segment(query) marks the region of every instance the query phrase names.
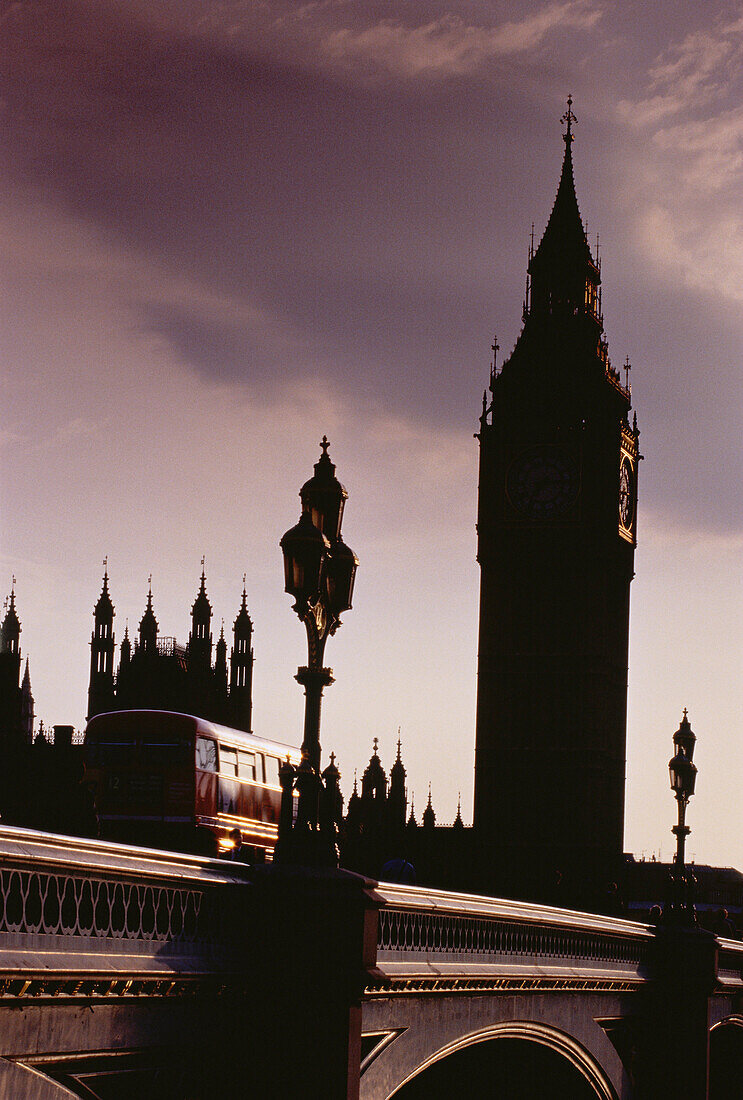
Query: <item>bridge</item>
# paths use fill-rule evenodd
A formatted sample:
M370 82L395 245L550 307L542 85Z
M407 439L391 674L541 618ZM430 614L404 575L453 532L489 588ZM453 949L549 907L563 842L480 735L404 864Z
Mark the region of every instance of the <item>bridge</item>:
M348 873L260 868L2 827L0 841L0 1097L41 1100L63 1097L208 1097L249 1084L258 1096L409 1098L460 1095L548 1096L579 1098L698 1097L714 1097L736 1095L743 1077L743 945L695 930L654 929L634 922L481 897L372 882Z

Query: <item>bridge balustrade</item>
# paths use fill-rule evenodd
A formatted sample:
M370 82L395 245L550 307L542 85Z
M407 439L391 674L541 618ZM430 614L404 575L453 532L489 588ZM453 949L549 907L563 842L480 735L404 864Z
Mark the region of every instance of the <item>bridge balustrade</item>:
M376 976L366 989L372 995L405 988L410 992L451 988L521 988L537 984L542 988L581 988L619 992L635 988L647 979L654 932L647 926L630 921L508 901L380 883L375 892L382 903L379 913Z
M719 937L719 948L717 970L717 984L720 990L733 994L739 994L743 992L743 943Z
M0 998L73 995L91 997L183 993L194 980L240 969L243 963L239 930L249 891L244 868L215 861L76 838L50 835L20 829L0 828Z

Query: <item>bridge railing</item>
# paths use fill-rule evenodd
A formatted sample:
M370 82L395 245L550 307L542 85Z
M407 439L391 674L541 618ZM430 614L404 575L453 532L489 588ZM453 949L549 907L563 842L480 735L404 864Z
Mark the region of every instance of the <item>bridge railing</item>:
M239 968L242 938L237 933L250 894L245 869L217 861L102 842L4 827L0 829L0 996L72 992L85 995L135 993L155 983L181 990L182 980Z
M743 943L734 940L719 938L719 948L717 974L718 986L725 991L739 993L743 991Z
M381 883L375 891L382 903L378 920L377 979L367 991L381 993L392 987L409 989L440 988L452 983L462 988L519 987L535 984L545 988L567 987L629 989L646 980L653 933L648 927L631 921L509 901Z

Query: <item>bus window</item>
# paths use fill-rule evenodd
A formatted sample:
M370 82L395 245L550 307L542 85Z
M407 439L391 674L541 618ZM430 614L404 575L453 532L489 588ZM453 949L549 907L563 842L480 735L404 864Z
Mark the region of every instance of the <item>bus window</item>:
M258 782L265 783L265 759L263 753L258 752L255 754L256 758L256 778Z
M196 744L196 767L204 771L217 772L217 762L216 743L209 738L199 737Z
M219 769L222 774L234 776L238 775L237 754L237 750L220 745L219 754Z
M256 769L256 753L250 752L240 750L238 754L238 772L239 778L255 781L257 776Z
M266 755L265 760L266 767L265 776L265 780L266 784L277 787L279 786L279 770L280 762L278 758L272 756Z

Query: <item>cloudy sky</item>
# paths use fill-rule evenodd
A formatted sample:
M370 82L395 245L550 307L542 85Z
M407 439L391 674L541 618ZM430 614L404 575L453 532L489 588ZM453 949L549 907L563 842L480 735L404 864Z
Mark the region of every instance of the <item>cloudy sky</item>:
M254 727L268 737L299 739L304 698L291 676L304 658L304 634L283 591L278 537L298 518L298 495L327 433L340 478L350 490L343 535L361 559L354 608L326 651L338 681L326 694L322 744L338 754L346 795L378 735L383 762L391 764L399 726L416 808L422 811L430 777L439 821L452 821L460 789L465 819L471 814L478 582L475 558L476 428L494 331L505 354L518 336L530 228L543 229L556 191L563 149L559 120L571 91L578 120L574 150L578 196L592 241L600 233L607 335L616 366L629 354L643 450L636 580L632 588L626 847L669 856L674 808L666 770L674 730L686 705L699 739L700 780L690 817L695 858L743 866L740 825L743 508L741 502L743 278L743 4L580 0L417 0L253 0L0 0L0 358L0 593L15 587L39 715L47 722L84 722L92 609L107 554L118 638L141 618L150 571L161 632L185 641L203 553L216 626L235 619L244 572L255 626Z

